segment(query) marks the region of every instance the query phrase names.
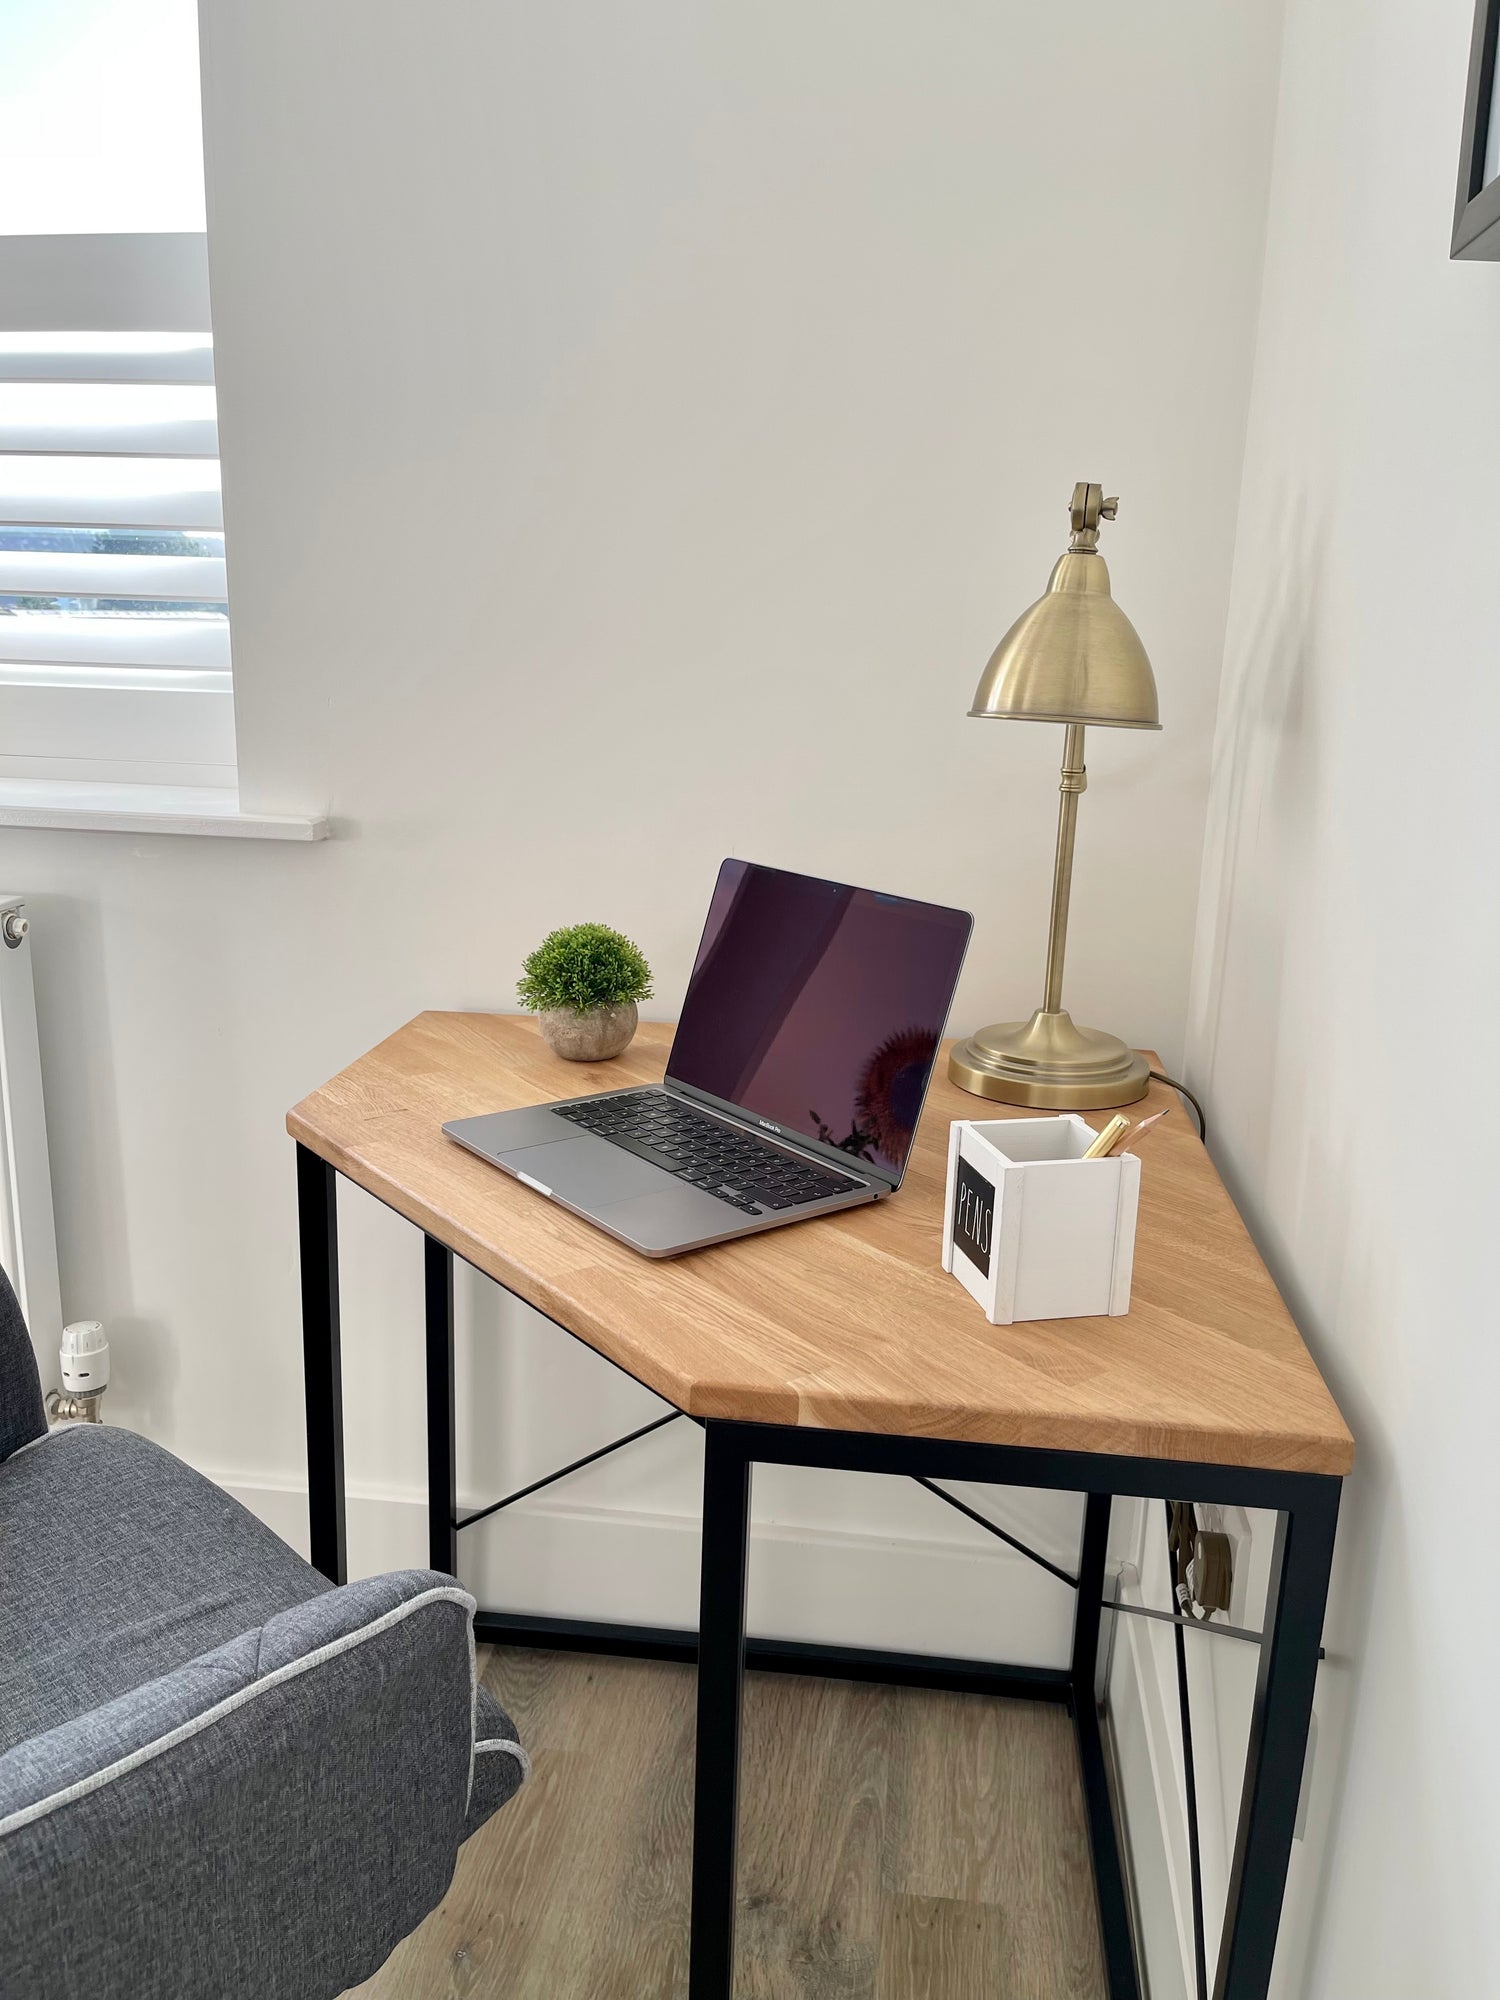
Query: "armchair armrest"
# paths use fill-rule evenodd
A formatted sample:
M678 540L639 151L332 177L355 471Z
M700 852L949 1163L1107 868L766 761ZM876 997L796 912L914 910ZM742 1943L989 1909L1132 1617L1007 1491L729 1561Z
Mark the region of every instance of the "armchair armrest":
M242 1990L272 2000L334 1996L372 1972L445 1892L464 1829L473 1777L475 1693L470 1597L444 1576L410 1570L323 1592L221 1647L75 1721L18 1745L0 1760L0 2000L54 2000L86 1992L215 1996Z
M0 1268L0 1463L16 1450L44 1434L47 1426L39 1375L28 1330L6 1273Z

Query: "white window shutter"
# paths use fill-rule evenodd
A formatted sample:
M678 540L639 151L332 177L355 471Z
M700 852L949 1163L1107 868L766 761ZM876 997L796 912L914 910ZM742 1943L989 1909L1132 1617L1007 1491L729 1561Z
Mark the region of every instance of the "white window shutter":
M185 234L0 237L0 776L121 779L192 785L235 782L228 609L204 237Z

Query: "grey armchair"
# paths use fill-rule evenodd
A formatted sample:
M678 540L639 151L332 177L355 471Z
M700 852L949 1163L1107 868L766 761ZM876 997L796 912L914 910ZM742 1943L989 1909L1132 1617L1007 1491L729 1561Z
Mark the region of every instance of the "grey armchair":
M406 1570L335 1589L235 1501L163 1450L124 1430L88 1424L48 1432L31 1345L9 1284L0 1272L0 2000L224 2000L321 2000L367 1977L445 1893L460 1843L516 1791L529 1769L511 1722L475 1680L470 1598L447 1575Z

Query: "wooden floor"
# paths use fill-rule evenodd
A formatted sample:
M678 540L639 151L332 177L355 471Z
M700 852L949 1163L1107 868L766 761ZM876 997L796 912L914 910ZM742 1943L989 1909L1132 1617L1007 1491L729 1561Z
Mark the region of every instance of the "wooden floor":
M1104 2000L1105 1989L1071 1724L1061 1707L755 1674L746 1683L736 2000ZM357 1994L365 2000L677 2000L686 1993L693 1756L693 1670L665 1664L483 1648L480 1671L516 1720L534 1761L533 1780L463 1850L446 1900Z

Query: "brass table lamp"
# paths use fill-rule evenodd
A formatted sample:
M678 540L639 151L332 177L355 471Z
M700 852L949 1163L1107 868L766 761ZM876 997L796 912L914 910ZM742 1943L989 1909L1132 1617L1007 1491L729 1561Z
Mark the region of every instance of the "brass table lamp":
M1135 630L1111 597L1108 569L1098 550L1099 521L1115 519L1118 504L1095 483L1078 483L1071 497L1071 542L1052 570L1046 594L1021 615L996 648L980 681L971 716L1048 721L1065 725L1060 808L1043 1004L1028 1021L989 1026L951 1052L949 1077L967 1091L999 1102L1061 1110L1115 1106L1138 1100L1149 1087L1146 1061L1114 1035L1074 1025L1061 1000L1078 797L1086 787L1084 731L1087 725L1159 730L1157 694L1150 662Z

